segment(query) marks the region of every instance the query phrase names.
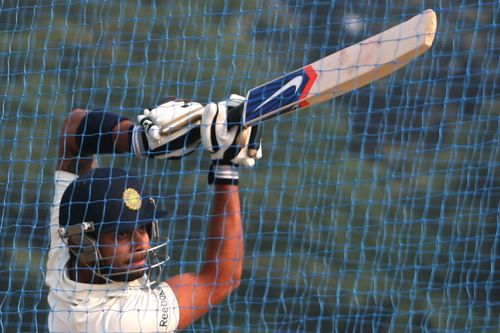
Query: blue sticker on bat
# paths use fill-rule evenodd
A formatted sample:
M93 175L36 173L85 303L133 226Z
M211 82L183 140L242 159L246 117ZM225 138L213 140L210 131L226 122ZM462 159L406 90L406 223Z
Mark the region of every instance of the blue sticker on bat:
M248 99L246 111L245 123L256 119L266 118L266 116L275 113L278 109L285 108L278 113L284 113L294 108L298 102L306 95L312 85L312 83L317 77L316 73L312 67L308 66L256 88L252 89L248 94Z

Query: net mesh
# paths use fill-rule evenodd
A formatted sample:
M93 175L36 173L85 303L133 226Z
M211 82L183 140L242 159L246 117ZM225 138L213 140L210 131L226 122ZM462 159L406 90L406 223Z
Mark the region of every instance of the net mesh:
M263 139L264 157L253 170L241 171L241 191L246 250L242 284L228 299L188 329L199 331L379 331L498 331L500 298L500 180L499 124L500 112L498 19L500 8L498 1L320 1L316 0L174 1L2 1L0 12L0 99L1 105L0 158L0 331L46 332L48 309L44 273L49 244L48 230L59 130L64 118L73 108L106 109L132 118L164 97L174 95L203 103L225 99L231 92L241 93L404 21L429 7L438 15L438 31L432 49L401 70L373 84L307 110L265 123ZM205 180L209 157L201 150L180 161L137 160L129 156L100 156L100 164L123 167L143 177L149 191L161 198L160 205L171 212L171 220L160 227L172 239L169 275L201 268L211 194Z

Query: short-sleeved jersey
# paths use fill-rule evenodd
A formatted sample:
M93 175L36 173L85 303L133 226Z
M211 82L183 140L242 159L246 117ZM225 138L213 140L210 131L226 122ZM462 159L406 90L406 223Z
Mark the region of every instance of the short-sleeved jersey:
M57 171L55 175L55 186L54 203L51 209L51 223L50 227L51 243L48 257L46 277L45 282L50 289L48 299L50 310L48 323L50 332L167 332L174 331L178 325L179 317L178 303L172 290L168 284L164 282L157 287L152 289L145 286L147 281L140 279L131 282L98 284L91 284L77 283L69 278L67 267L69 256L69 250L58 234L59 222L59 207L61 198L66 188L77 176L67 172Z

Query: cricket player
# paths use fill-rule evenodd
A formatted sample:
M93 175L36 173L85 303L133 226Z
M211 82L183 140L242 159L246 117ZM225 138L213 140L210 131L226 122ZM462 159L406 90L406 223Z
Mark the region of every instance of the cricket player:
M74 110L63 124L60 135L57 168L55 172L55 189L50 228L51 241L47 264L46 283L50 289L48 299L50 310L48 325L51 332L169 332L185 328L224 300L240 283L243 258L243 236L238 187L238 165L252 166L262 156L260 145L257 151L248 149L252 129L228 128L226 120L227 112L244 101L241 96L232 95L228 101L208 104L204 110L200 127L195 131L188 129L172 136L158 135L172 119L182 116L201 104L175 100L168 101L138 117L139 125L130 120L107 111ZM157 203L144 190L139 178L117 168L97 167L94 154L115 154L132 152L138 157L177 159L191 153L202 143L211 156L209 183L214 185L213 212L210 218L205 251L205 260L199 272L179 274L162 281L154 281L152 272L163 267L168 258L167 243L159 234L159 225L166 229L165 213L157 209Z

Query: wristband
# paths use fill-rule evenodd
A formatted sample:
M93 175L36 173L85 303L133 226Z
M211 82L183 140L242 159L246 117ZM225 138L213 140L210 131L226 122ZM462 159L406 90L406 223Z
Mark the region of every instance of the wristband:
M234 164L222 164L216 163L219 161L214 161L215 163L210 166L208 176L208 184L210 185L214 184L231 185L239 185L239 178L238 165Z
M76 131L76 142L81 155L91 155L99 153L104 154L115 153L115 145L113 139L113 132L116 126L123 120L128 120L128 118L120 116L114 113L103 111L90 111L85 116L80 123Z
M149 149L149 145L145 139L145 131L143 127L139 125L133 125L129 130L129 144L134 155L141 158L146 156L146 149Z

